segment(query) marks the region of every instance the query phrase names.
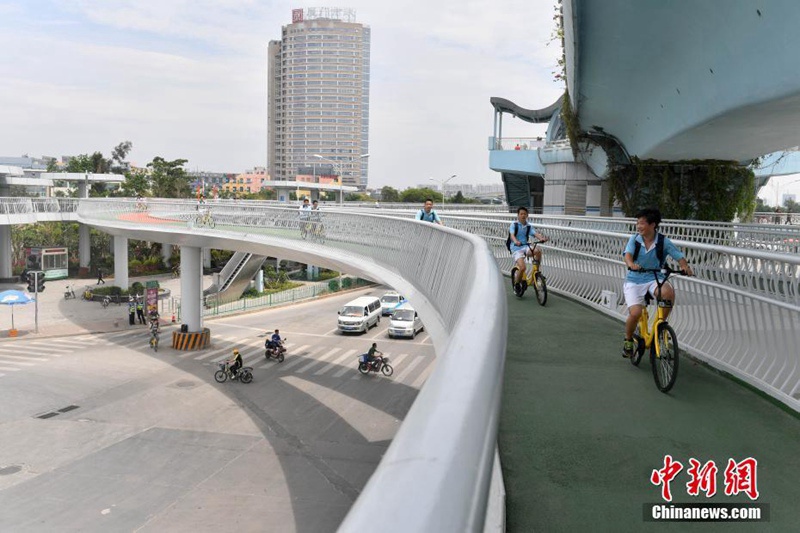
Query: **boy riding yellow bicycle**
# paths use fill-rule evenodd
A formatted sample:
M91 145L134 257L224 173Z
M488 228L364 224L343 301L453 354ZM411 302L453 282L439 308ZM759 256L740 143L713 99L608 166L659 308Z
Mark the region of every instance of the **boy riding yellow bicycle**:
M656 294L660 287L652 272L639 271L647 269L658 269L663 267L668 256L677 261L686 275L692 277L693 273L682 252L665 236L657 231L661 218L660 210L653 208L647 208L637 212L636 235L631 236L624 251L624 261L629 270L627 274L623 290L629 313L625 326L625 336L623 346L623 357L629 358L633 356L636 347L633 336L644 307L645 297L648 293L669 303L664 308L664 320L668 317L675 300L675 291L669 282L663 283L660 288L661 294ZM663 280L665 275L657 273L659 280Z

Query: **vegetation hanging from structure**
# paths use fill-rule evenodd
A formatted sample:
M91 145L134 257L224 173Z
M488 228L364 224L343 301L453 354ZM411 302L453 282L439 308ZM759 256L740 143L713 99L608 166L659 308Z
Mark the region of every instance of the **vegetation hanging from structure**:
M626 216L634 216L639 209L646 207L658 207L664 218L694 220L731 221L737 216L742 220L747 220L752 216L756 198L755 177L751 166L743 166L733 161L705 160L671 161L643 160L633 157L630 165L617 165L611 168L609 178L614 198L620 203Z

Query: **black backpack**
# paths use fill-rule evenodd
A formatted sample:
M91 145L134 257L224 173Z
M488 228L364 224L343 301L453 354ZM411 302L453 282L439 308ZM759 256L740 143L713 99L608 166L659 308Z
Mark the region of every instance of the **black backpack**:
M659 262L659 268L663 267L665 262L664 251L664 237L662 233L657 233L656 246L656 255ZM634 241L635 247L634 253L632 255L632 260L636 261L640 251L642 244L637 240Z
M510 233L506 240L506 246L511 254L511 247L512 241ZM526 225L525 243L527 243L529 238L531 225ZM518 229L518 222L514 222L514 235L516 236Z

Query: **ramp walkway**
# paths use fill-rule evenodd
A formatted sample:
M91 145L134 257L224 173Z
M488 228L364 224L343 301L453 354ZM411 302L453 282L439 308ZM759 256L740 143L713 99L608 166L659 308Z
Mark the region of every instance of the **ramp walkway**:
M661 394L655 386L647 353L638 368L620 356L624 324L567 298L550 294L546 307L540 307L531 292L517 299L508 287L508 344L499 435L499 448L507 494L507 530L511 532L534 531L701 531L738 529L744 531L793 531L800 521L800 419L758 393L687 358L682 358L677 382L670 394ZM712 503L750 503L747 495L724 496L724 473L729 457L739 461L751 457L757 459L758 503L770 504L770 521L758 523L644 522L643 504L661 503L661 488L650 483L651 471L663 468L667 453L685 466L672 483L673 502ZM690 457L704 463L713 459L717 467L717 494L711 498L688 496L686 487ZM674 313L680 313L680 299Z
M244 252L236 252L225 265L219 276L219 286L215 283L203 291L207 305L219 305L237 300L248 287L250 282L266 261L266 257Z

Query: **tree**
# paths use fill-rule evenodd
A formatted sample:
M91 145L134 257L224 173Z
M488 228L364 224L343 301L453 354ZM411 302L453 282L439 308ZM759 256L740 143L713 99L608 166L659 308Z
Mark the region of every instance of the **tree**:
M349 193L345 195L344 201L365 202L371 201L371 197L365 193Z
M386 202L400 202L400 195L399 191L389 186L384 186L381 190L381 201Z
M118 144L112 151L112 155L110 169L112 173L123 174L128 167L125 159L132 148L132 143L129 141L125 141Z
M59 169L58 164L55 158L51 158L48 162L47 168L46 170L48 173L59 172Z
M125 179L122 184L122 191L123 195L132 197L141 195L144 196L149 191L150 185L147 171L143 169L133 169L125 173Z
M401 193L401 201L403 202L422 203L429 198L435 201L441 198L441 193L433 190L427 187L423 188L411 188L407 189Z
M171 161L167 161L158 155L153 161L146 166L151 169L151 186L152 192L155 197L169 198L183 198L191 196L191 189L188 176L182 166L188 161L185 159L178 159Z

